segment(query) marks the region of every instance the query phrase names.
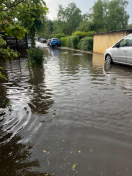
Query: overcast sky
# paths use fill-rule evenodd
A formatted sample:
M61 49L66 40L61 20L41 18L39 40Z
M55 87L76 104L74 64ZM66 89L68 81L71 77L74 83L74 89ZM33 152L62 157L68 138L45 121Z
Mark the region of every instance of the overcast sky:
M65 9L68 5L68 3L75 2L78 8L80 8L81 12L82 10L82 14L83 14L89 11L89 7L90 9L94 4L95 0L45 0L46 3L48 8L49 8L50 14L48 15L49 19L54 20L52 19L56 19L57 15L58 4L61 4ZM132 0L128 0L129 4L128 3L127 9L126 9L129 14L130 17L129 22L130 23L132 23Z

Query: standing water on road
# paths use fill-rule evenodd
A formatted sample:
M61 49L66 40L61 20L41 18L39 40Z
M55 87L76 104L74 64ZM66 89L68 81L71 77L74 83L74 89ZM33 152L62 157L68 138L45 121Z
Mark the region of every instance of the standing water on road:
M114 176L118 175L123 176L132 176L132 107L132 67L127 67L119 65L112 65L104 64L103 55L95 54L91 54L65 49L48 49L51 58L44 62L44 66L31 68L27 63L27 59L23 58L16 60L12 60L8 62L1 61L1 64L5 71L5 74L8 78L8 82L0 84L0 176L48 176L52 175L59 176L72 176L76 175L80 176L84 175L89 176Z

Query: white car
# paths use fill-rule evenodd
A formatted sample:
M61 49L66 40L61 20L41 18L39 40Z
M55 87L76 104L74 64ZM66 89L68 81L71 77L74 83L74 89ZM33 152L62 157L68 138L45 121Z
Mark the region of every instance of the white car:
M132 34L130 34L126 36L119 41L113 46L105 50L104 57L105 61L111 63L113 62L122 64L131 65L132 65Z

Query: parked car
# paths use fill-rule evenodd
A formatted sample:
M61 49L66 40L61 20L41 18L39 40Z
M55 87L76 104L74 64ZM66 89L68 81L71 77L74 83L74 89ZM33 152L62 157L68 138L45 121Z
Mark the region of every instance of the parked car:
M46 43L46 39L40 38L40 42L42 43Z
M49 40L49 45L50 47L55 46L61 46L61 43L59 39L57 38L51 38L50 42Z
M130 34L126 36L119 41L114 45L106 50L104 54L104 58L106 62L112 63L112 62L124 64L128 65L132 65L132 34Z
M49 41L50 43L51 39L48 39L47 42L47 46L49 46Z

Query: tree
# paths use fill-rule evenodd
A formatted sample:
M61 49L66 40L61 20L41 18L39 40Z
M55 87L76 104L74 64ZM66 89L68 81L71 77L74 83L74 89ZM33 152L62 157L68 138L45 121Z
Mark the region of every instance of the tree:
M95 30L95 26L94 26L93 22L91 22L89 13L84 14L82 16L82 20L76 30L79 31L83 31L81 32L85 31L83 32L94 31Z
M78 8L77 7L75 3L70 3L67 5L69 6L64 9L62 6L63 5L59 5L57 17L57 21L54 24L54 29L56 34L59 33L63 33L67 35L70 35L75 31L82 19L81 10Z
M132 23L130 24L128 24L126 28L128 29L132 29Z
M53 33L54 29L53 30L54 21L53 21L46 19L46 21L45 21L43 30L39 31L38 34L39 36L46 39L51 38L52 38Z
M6 32L6 34L14 37L14 36L19 39L21 39L25 36L25 32L29 31L30 34L33 34L34 29L36 33L41 22L42 24L43 22L43 20L46 15L48 11L48 9L46 6L45 2L42 0L1 0L0 3L0 14L1 12L0 19L0 31L2 31ZM5 49L1 48L0 49L0 53L4 54L5 53ZM9 50L8 52L8 57L11 57ZM0 45L2 45L3 47L3 43L1 41ZM15 53L16 56L18 56L18 53ZM24 26L21 25L24 24ZM11 56L14 57L14 55Z
M27 29L29 34L31 37L31 47L34 47L35 46L34 37L35 39L35 34L39 33L39 32L43 31L44 27L44 23L46 20L46 15L48 11L48 7L47 9L45 2L42 0L32 0L34 1L30 2L30 6L25 6L29 9L23 9L23 12L20 18L17 19L21 21L23 26Z
M126 28L128 24L129 16L126 10L125 10L128 4L128 1L126 0L113 0L109 2L107 8L108 9L106 15L106 29L109 31L115 30L126 29Z
M33 38L36 31L40 29L40 24L44 23L43 22L43 20L46 15L48 11L48 9L46 6L45 2L42 0L1 0L0 3L0 29L1 33L3 31L7 35L21 39L25 36L25 33L29 31ZM7 59L10 58L12 59L19 56L19 53L16 51L14 51L8 47L6 49L6 42L7 41L3 40L2 35L0 35L0 53L3 57ZM0 73L2 78L4 79L4 76ZM32 41L32 47L34 43ZM21 25L24 24L24 26Z
M104 0L97 0L97 1L92 8L91 11L90 15L91 21L93 24L95 28L95 31L110 31L115 30L126 29L126 27L128 23L129 16L126 10L125 10L128 4L128 1L126 0L110 0L112 1Z
M108 0L107 2L107 0L101 1L103 0L97 0L97 1L94 5L90 10L91 10L91 12L89 16L90 16L90 20L94 26L94 30L97 31L101 31L105 29L105 25L104 21L105 17L105 14L107 10L106 8Z

